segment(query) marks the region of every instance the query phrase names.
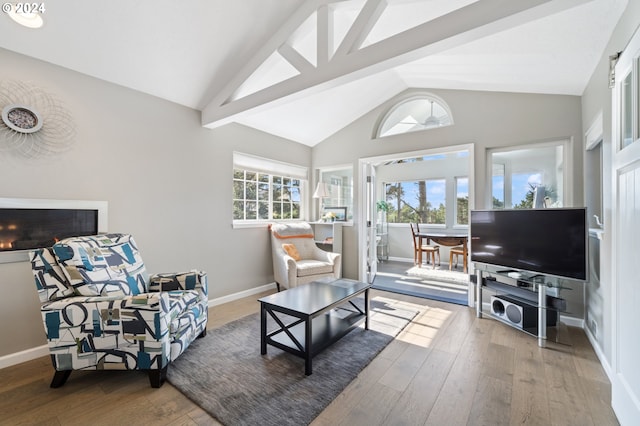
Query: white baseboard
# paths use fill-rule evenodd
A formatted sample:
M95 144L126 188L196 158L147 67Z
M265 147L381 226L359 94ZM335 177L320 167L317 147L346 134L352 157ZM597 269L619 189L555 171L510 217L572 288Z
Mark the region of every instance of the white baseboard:
M564 323L565 325L572 326L580 328L585 329L585 324L584 319L560 315L560 322Z
M276 283L275 282L250 289L218 298L214 299L210 299L208 304L209 308L222 304L237 300L246 297L254 295L269 290L276 288Z
M49 355L48 345L41 346L6 355L0 357L0 369L15 365L41 357ZM583 319L561 316L559 320L568 325L583 328L603 367L611 381L611 368L593 336L585 326ZM210 299L208 303L209 308L270 290L275 289L277 284L272 283L246 290L218 298ZM489 304L483 303L484 309L490 309Z
M609 379L612 384L614 380L614 376L612 368L607 359L604 353L598 343L596 338L593 335L588 327L583 327L588 339Z
M1 369L15 365L41 357L49 355L48 345L45 344L41 346L6 355L0 357L0 369ZM229 302L276 288L275 282L269 284L243 291L218 298L209 300L208 304L209 308L218 305Z
M49 355L48 345L45 344L41 346L21 351L16 353L5 355L0 357L0 369L15 365L38 358Z
M413 263L414 261L413 259L409 258L391 257L391 256L387 259L390 261L394 261L408 263Z

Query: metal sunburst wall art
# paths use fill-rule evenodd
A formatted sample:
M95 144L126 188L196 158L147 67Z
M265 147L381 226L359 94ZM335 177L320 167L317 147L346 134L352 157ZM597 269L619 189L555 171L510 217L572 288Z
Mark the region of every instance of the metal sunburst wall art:
M0 108L1 112L0 131L0 151L14 153L27 158L39 158L59 154L68 150L75 141L76 131L75 124L72 116L59 100L52 95L37 87L24 82L0 80Z

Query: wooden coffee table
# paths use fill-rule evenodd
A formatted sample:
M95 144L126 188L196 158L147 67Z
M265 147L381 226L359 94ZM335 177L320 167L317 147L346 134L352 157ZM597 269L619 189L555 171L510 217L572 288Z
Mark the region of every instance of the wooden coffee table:
M258 299L261 304L261 354L266 354L268 344L305 359L305 375L312 375L312 358L324 349L337 341L364 321L366 330L369 330L369 294L370 284L347 279L340 279L333 281L318 281L306 284ZM271 332L267 333L267 314L273 318L279 328ZM365 301L364 313L352 300L363 293ZM283 316L277 313L281 313L294 317L294 319L283 320Z

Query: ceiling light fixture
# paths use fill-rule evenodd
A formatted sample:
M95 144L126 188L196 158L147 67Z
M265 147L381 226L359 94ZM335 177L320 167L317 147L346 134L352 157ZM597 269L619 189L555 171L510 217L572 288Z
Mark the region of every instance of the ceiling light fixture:
M9 3L4 3L2 7L4 12L15 22L23 26L34 29L40 28L45 24L41 14L44 13L43 4L41 9L34 7L33 9L29 8L38 4L20 3L13 4Z
M433 115L433 109L434 101L430 100L431 106L431 113L429 117L427 118L423 124L423 126L428 127L436 127L440 126L440 119L439 119Z

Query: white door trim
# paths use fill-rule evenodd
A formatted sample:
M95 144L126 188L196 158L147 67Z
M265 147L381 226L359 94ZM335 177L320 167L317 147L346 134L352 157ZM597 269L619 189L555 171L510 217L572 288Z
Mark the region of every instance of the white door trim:
M460 151L465 150L469 152L468 161L469 195L469 210L473 209L475 205L475 145L472 143L405 152L389 154L378 156L361 158L358 160L359 192L360 195L358 203L359 218L358 238L359 280L365 282L367 277L366 263L367 259L366 247L367 229L366 223L367 219L366 215L367 189L366 185L367 165L374 166L383 162L404 158L408 158L431 155L442 153ZM475 306L475 293L472 285L468 291L468 305L471 307ZM469 266L469 274L473 273L472 263ZM372 215L375 221L376 215ZM371 225L375 226L375 222Z

